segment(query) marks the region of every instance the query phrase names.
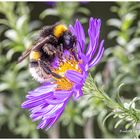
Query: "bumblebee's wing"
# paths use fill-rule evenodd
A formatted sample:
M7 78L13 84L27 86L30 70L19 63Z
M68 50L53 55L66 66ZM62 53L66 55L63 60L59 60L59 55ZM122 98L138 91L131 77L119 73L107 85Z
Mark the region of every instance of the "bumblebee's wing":
M50 42L50 40L54 40L55 42L55 38L51 35L50 35L42 39L41 40L41 41L32 47L33 52L34 51L37 50L37 51L41 49L45 44Z
M54 37L50 35L51 36L47 36L47 37L42 39L39 43L36 44L32 47L28 49L19 57L18 62L19 63L22 61L30 54L31 50L36 51L40 50L40 47L41 49L44 45L45 44L49 42L51 40L49 39L54 39Z
M19 63L23 61L28 55L29 57L30 51L31 53L32 48L27 49L24 53L23 51L23 54L18 58L18 62L16 63Z

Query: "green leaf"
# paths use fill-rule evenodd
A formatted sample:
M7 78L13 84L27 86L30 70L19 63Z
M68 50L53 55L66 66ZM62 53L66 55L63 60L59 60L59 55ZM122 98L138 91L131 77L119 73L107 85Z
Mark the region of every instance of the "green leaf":
M104 119L103 121L103 125L105 125L106 120L111 116L114 115L114 112L110 112Z
M5 36L11 40L15 42L17 42L19 39L19 37L16 31L12 29L9 29L11 30L7 30L5 33Z
M75 136L74 129L74 124L75 123L71 122L68 127L67 130L68 128L68 133L70 137L74 137Z
M77 12L82 13L88 16L90 13L89 9L83 7L79 7L76 12L79 13Z
M126 130L130 128L132 125L133 124L129 123L125 125L125 128Z
M0 92L5 91L3 90L9 89L9 84L5 83L1 83L0 86Z
M14 49L10 49L7 53L6 55L7 59L7 60L11 60L13 55L14 55L15 52Z
M81 19L80 17L80 22L83 24L87 23L88 19L83 17Z
M123 48L118 46L118 48L117 46L113 52L114 56L115 56L124 64L128 63L129 61L127 55L124 53L126 53L124 49Z
M123 82L122 85L121 83L117 89L117 94L116 99L120 106L124 106L123 105L121 101L120 94L120 90L125 84Z
M121 120L118 120L114 127L115 128L117 128L123 121L123 119L119 119Z
M79 116L75 116L74 118L74 122L77 123L77 124L82 126L83 125L83 121L81 117Z
M124 31L128 30L129 26L130 27L134 20L136 16L136 14L134 13L128 13L128 15L127 13L123 19L123 21L121 27L122 31Z
M47 16L51 15L52 16L58 16L58 11L54 9L47 9L40 14L40 18L43 19Z
M140 38L134 38L128 42L127 47L128 52L131 53L135 51L139 46L140 48Z
M17 30L22 31L26 30L25 29L28 18L27 15L22 15L24 16L19 17L17 20L16 24Z
M9 24L7 20L5 19L0 19L0 24L4 25L9 26Z
M121 20L114 18L110 19L107 21L107 23L108 25L116 27L120 29L121 25Z
M112 39L118 36L119 32L120 31L114 30L116 31L112 31L108 34L108 38L111 39Z

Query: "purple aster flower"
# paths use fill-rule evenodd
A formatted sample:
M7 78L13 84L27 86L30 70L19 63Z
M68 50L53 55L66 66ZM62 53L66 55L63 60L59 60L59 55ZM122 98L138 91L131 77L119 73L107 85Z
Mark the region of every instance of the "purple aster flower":
M50 6L55 6L57 2L55 1L47 1L46 3ZM88 3L88 1L79 1L79 3L84 5Z
M34 122L35 121L40 120L40 122L37 128L39 129L39 128L43 129L44 128L49 129L56 121L61 115L63 112L68 102L72 97L76 100L81 96L83 95L82 88L83 87L85 82L88 75L88 70L96 65L101 59L103 55L104 49L103 47L104 41L99 42L100 32L101 21L102 20L98 19L91 18L89 22L89 27L88 32L90 41L87 47L86 46L85 37L85 33L83 28L80 22L77 20L74 26L70 25L69 29L77 38L77 42L78 42L76 46L78 55L78 61L76 61L74 56L67 50L64 51L61 62L60 62L58 58L56 57L52 64L52 66L54 69L55 73L56 73L62 76L64 78L58 79L54 79L54 82L43 83L41 86L34 90L29 92L27 96L26 95L27 100L22 104L22 108L24 108L29 109L29 110L31 114L30 116Z
M54 1L47 1L47 3L48 5L53 7L54 5L55 7L56 2Z

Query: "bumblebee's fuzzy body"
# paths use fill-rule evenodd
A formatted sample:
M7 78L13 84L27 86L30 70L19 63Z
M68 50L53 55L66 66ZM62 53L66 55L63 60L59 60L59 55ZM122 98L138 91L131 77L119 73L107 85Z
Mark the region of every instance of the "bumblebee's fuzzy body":
M47 82L51 82L52 80L52 78L50 74L46 74L42 68L38 66L34 67L31 67L29 64L29 70L33 78L37 81L41 83Z
M36 80L41 83L49 81L52 81L52 76L54 76L56 78L60 78L60 76L52 72L51 63L56 55L59 56L63 53L63 49L71 49L72 50L74 45L76 41L75 38L65 25L61 24L54 24L56 25L48 26L44 27L40 34L39 38L36 45L34 46L28 51L24 53L24 56L21 56L19 62L20 62L26 58L29 54L30 65L29 63L29 69L31 74L34 78ZM61 50L60 48L64 47Z

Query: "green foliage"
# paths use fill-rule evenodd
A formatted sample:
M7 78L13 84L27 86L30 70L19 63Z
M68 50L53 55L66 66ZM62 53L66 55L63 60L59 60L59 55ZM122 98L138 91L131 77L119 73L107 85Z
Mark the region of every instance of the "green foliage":
M110 86L117 87L118 87L120 83L124 83L135 88L131 88L131 92L136 94L135 95L135 96L140 95L138 91L140 83L139 68L140 61L139 60L140 53L139 52L140 47L139 43L140 37L138 33L137 35L138 24L135 24L139 22L138 18L138 12L137 8L139 8L140 7L139 3L131 2L129 3L117 3L118 5L114 7L112 7L112 11L118 16L118 19L112 19L108 20L108 24L114 27L116 27L110 32L109 37L111 39L115 38L116 42L115 46L111 47L106 50L106 55L108 58L108 64L107 69L111 72L108 72L112 75L109 76L113 79L113 84L111 80L110 81ZM120 21L119 22L119 28L116 28L117 23L116 20ZM111 68L112 67L115 69L111 70ZM112 73L111 73L112 70L114 72Z
M122 134L118 137L138 137L139 133L137 130L137 124L139 127L139 99L140 91L139 93L140 86L139 65L140 63L139 58L140 54L138 50L140 49L139 41L140 39L138 28L140 26L136 23L139 23L138 14L138 10L140 7L139 3L133 2L117 2L116 6L111 6L111 11L115 13L117 18L108 19L107 24L113 27L114 30L111 30L108 36L110 40L115 39L115 45L105 50L105 54L106 60L106 65L103 71L103 76L99 72L95 77L99 85L104 84L104 90L106 95L99 90L99 95L98 99L103 100L107 107L112 110L106 114L105 121L107 118L106 128L109 129L109 128L113 129L113 127L110 127L110 124L114 123L114 128L115 130L119 129L119 134ZM124 85L118 92L118 88L122 82ZM127 133L121 133L122 127ZM128 133L129 130L135 130L131 132L133 133ZM96 91L93 95L96 96ZM113 120L111 116L113 116Z
M140 80L139 72L140 60L140 23L138 11L140 8L140 4L136 2L118 2L111 7L111 10L116 18L108 19L107 24L113 27L108 36L110 42L113 40L113 45L106 49L103 60L99 65L102 69L97 72L97 69L93 69L87 80L83 89L85 95L76 102L69 102L64 112L59 121L66 129L70 137L76 137L76 125L82 126L84 133L87 126L87 121L91 119L94 120L95 125L91 125L91 132L94 132L96 138L96 129L99 129L99 134L104 138L131 138L140 136L138 131L140 124ZM40 137L39 132L36 128L36 123L31 121L26 112L20 108L21 104L25 99L27 92L37 86L36 82L33 80L28 71L28 61L24 60L21 64L16 64L18 56L27 48L31 47L36 34L37 29L43 23L39 21L32 21L30 7L24 2L0 2L0 13L2 17L0 20L0 81L0 127L2 130L3 125L7 125L11 132L12 132L23 137L31 137L35 138ZM80 19L81 22L86 23L90 14L90 10L81 5L79 2L58 2L50 8L47 8L39 14L40 19L43 20L51 16L56 18L68 25L73 24L76 18ZM126 132L130 130L130 133ZM92 77L94 77L94 81Z
M28 61L26 60L19 64L17 64L17 59L25 49L31 47L33 43L32 41L35 40L36 30L42 23L38 21L30 21L30 9L28 5L24 2L20 2L16 3L14 2L7 3L9 2L0 2L0 14L4 17L0 19L0 38L2 38L0 45L0 53L1 57L0 62L0 74L1 72L0 81L0 102L1 106L0 111L0 129L3 125L7 124L9 129L14 133L22 136L23 137L31 137L35 138L39 137L39 133L36 128L36 122L33 123L29 117L25 116L26 112L20 108L22 102L23 102L28 91L36 87L37 85L30 75L28 71ZM55 8L47 9L40 14L40 18L42 19L49 15L50 16L55 16L59 17L62 22L69 24L69 19L74 18L75 13L81 13L88 16L89 12L87 8L82 7L78 8L79 4L78 2L72 3L65 3L61 2L56 4ZM68 130L71 136L74 135L73 126L74 128L74 123L81 125L83 125L82 119L79 115L79 109L75 110L72 110L72 112L68 113L71 109L73 105L69 103L69 106L65 114L62 118L63 125L69 125ZM81 20L85 21L86 18L82 18L81 15ZM67 122L65 121L65 117L68 117Z
M68 25L74 22L76 18L80 19L81 22L86 23L87 21L87 17L85 16L89 16L90 12L87 8L81 7L79 7L79 2L59 2L57 3L56 1L54 8L47 9L40 14L40 18L43 19L48 16L56 16L60 18L60 21ZM82 16L79 15L82 14Z
M1 48L0 53L1 57L0 64L1 62L0 73L1 73L0 80L0 86L1 106L2 110L0 112L0 126L5 125L3 124L7 123L10 130L16 134L20 134L24 137L30 136L31 137L39 137L35 124L32 124L31 120L24 115L25 113L20 107L24 99L26 94L29 90L35 86L35 83L33 82L31 77L27 71L27 61L24 61L22 64L18 65L16 64L17 60L17 56L26 48L30 47L32 43L31 38L33 33L31 30L29 20L30 19L29 14L29 9L26 5L25 3L20 3L16 4L15 2L5 3L7 2L1 2L0 5L0 13L5 17L2 19L0 19L0 29L2 29L1 38L4 38L3 39L0 43Z
M140 98L138 97L136 97L131 101L129 103L122 101L121 100L119 96L119 89L118 92L116 94L118 95L115 100L111 99L103 90L99 89L95 83L95 82L92 78L90 74L87 80L83 89L84 93L90 96L94 102L103 102L104 105L108 107L112 111L104 118L103 125L107 119L111 116L113 115L115 119L117 116L119 119L116 123L114 127L115 128L117 128L123 121L123 123L126 122L125 124L125 128L128 129L131 127L136 128L136 126L140 121L140 109L136 107L136 103L139 102L140 102Z
M76 107L74 106L77 106L77 104L73 102L69 102L66 108L64 113L60 119L61 119L62 123L62 125L67 126L68 134L69 132L70 137L74 137L75 136L75 132L74 125L75 124L82 126L84 125L84 121L82 117L81 115L80 117L81 111L79 107L74 108Z

